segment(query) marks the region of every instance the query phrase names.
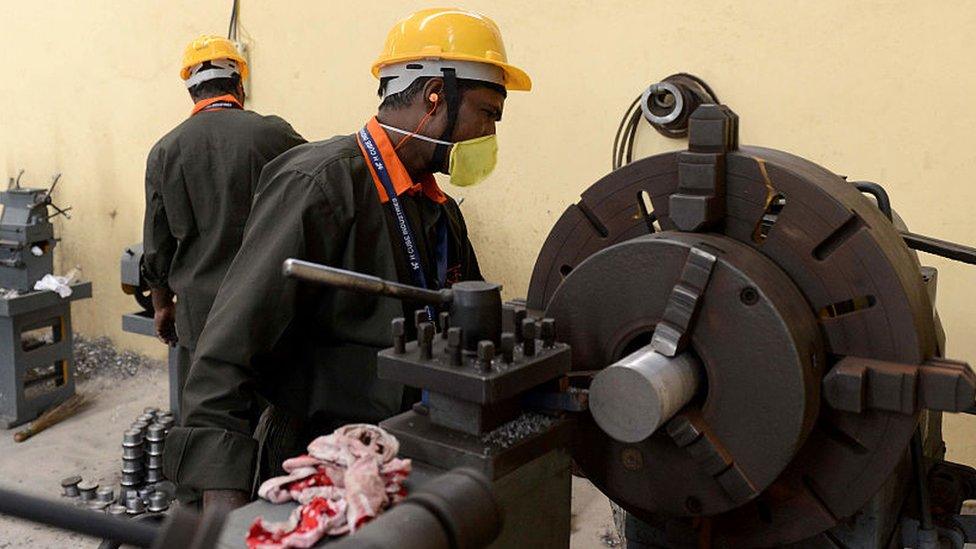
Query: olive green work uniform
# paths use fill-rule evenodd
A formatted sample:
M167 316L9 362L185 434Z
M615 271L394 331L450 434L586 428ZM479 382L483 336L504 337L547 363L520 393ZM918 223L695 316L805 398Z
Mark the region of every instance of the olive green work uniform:
M144 220L142 273L151 288L169 288L176 296L176 328L180 346L192 353L223 278L239 247L260 174L265 164L290 148L306 142L287 122L276 116L265 116L238 108L222 108L197 112L158 141L149 153L146 170L146 208Z
M299 454L311 438L353 421L375 423L405 409L418 398L417 392L376 377L376 351L391 345L391 319L409 314L420 305L317 286L283 277L282 264L285 259L296 258L413 284L405 253L393 232L395 219L389 202L383 203L355 136L349 135L296 147L265 166L241 247L223 282L199 343L184 395L184 420L168 434L164 454L164 475L191 491L223 489L252 490L259 443L253 437L257 422L253 403L261 397L290 419L270 428L269 438L281 437L284 424L297 440L275 443L287 446L281 456ZM447 227L447 284L482 278L457 202L447 197L439 204L415 188L397 195L413 230L428 281L436 280L436 229L444 216Z

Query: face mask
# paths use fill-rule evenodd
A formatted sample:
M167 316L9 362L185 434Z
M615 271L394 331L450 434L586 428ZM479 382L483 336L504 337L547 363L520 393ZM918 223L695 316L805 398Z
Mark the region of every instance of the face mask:
M411 137L437 144L452 146L449 161L450 184L462 187L472 186L482 181L494 170L497 159L497 140L495 134L453 143L436 139L383 124L379 125L385 129Z

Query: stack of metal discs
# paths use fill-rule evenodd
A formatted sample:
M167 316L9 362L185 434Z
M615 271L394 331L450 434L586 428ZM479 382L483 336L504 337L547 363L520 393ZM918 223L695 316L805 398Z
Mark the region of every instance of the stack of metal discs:
M162 458L166 432L166 428L162 425L155 422L148 426L146 437L146 459L147 471L145 479L147 483L152 484L163 480L162 467Z
M143 432L137 428L133 428L126 431L123 436L123 451L121 484L126 492L131 492L131 489L140 487L145 479L145 469L144 465L145 453L145 436Z
M62 495L75 501L79 506L118 516L133 516L147 512L158 513L166 511L175 496L176 486L162 475L162 455L166 436L175 424L175 418L172 413L148 406L123 434L122 449L121 487L116 498L113 488L109 486L100 488L98 484L84 481L80 476L67 477L61 481Z

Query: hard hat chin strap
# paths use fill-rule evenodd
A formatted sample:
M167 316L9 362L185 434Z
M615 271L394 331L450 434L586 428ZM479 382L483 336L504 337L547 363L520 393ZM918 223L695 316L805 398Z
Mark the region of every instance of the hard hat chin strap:
M439 140L443 142L452 142L453 135L457 122L460 104L460 93L458 88L456 71L452 68L443 68L442 70L444 85L443 91L448 111L447 125ZM442 143L435 145L435 150L431 161L433 170L438 171L444 167L450 150L451 145Z

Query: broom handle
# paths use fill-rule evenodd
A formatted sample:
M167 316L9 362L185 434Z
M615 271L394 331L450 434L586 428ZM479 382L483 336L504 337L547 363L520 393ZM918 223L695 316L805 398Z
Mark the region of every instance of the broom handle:
M35 430L32 424L25 429L14 434L14 441L19 443L24 441L33 436L44 429L42 428Z

